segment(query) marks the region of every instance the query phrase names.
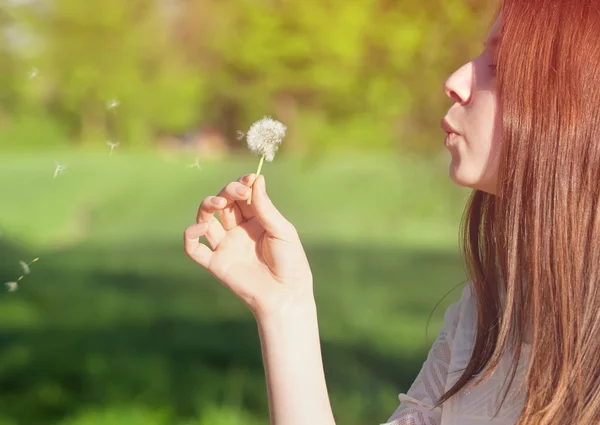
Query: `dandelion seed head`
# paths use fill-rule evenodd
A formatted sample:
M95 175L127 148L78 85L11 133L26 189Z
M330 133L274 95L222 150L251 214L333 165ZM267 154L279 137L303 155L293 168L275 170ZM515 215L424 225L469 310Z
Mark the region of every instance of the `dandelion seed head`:
M265 156L265 160L271 162L274 158L274 156L286 133L287 127L279 121L274 120L269 117L265 117L251 125L246 135L246 138L249 149L257 156Z
M11 292L15 292L18 288L18 283L13 281L9 281L11 282L5 282L5 286L6 286L8 291Z

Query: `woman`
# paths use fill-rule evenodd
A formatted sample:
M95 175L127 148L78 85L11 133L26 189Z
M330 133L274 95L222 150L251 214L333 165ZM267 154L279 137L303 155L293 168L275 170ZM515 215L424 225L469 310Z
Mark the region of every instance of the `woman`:
M446 310L445 323L421 371L388 422L393 425L568 424L586 425L600 424L600 2L596 0L504 0L487 37L483 53L453 73L445 83L444 92L454 102L441 124L448 134L445 143L451 154L450 177L457 184L475 189L464 213L464 251L470 283L463 290L462 299ZM249 175L227 185L216 197L207 197L201 204L196 223L185 231L185 252L248 304L258 323L267 381L271 421L278 425L334 424L322 366L311 271L295 227L280 214L267 195L263 176ZM253 187L253 205L246 205L249 187ZM204 235L213 250L198 241ZM216 210L222 219L222 225L212 216Z

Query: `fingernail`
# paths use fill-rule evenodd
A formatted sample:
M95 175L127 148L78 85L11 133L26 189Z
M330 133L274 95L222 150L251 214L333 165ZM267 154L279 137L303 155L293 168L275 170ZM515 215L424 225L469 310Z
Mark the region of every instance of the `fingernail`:
M218 197L213 197L211 201L214 205L219 205L220 203L220 198Z
M245 195L248 191L248 189L249 188L240 186L236 190L239 195Z

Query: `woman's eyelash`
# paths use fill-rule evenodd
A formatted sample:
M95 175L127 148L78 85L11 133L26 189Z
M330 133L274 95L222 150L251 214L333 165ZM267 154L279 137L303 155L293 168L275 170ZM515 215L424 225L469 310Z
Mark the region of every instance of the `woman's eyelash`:
M495 75L497 66L496 64L491 64L487 66L489 67L487 68L490 68L493 72Z

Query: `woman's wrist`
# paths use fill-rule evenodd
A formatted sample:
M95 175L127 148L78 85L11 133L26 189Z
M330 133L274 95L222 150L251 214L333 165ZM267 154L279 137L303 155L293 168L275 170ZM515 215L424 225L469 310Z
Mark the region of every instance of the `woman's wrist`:
M260 330L269 331L284 331L290 327L297 327L298 324L305 323L307 319L316 320L317 309L315 300L313 296L309 297L282 305L275 308L262 309L254 313L254 315Z
M251 310L259 326L263 324L268 327L273 326L278 323L282 324L296 317L305 316L316 315L316 302L311 284L311 289L295 295L292 297L287 297L282 301L274 300L265 305L259 306Z

